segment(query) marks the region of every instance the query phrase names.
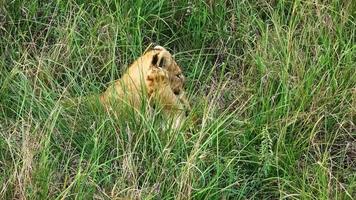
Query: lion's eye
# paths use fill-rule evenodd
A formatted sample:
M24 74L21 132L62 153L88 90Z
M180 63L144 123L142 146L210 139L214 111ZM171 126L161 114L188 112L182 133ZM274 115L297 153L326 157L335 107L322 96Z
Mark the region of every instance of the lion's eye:
M179 74L175 76L180 79L183 77L181 76L183 75Z

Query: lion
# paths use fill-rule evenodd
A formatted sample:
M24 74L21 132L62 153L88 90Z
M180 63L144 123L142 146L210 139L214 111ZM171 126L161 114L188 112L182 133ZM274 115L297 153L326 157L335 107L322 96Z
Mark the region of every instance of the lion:
M140 57L132 63L120 79L117 80L110 84L106 90L99 95L99 102L107 111L120 112L117 107L127 106L139 112L146 102L150 109L159 109L165 118L172 119L174 128L178 128L190 110L190 105L184 90L185 78L180 67L173 58L170 52L161 46L156 46L147 51Z

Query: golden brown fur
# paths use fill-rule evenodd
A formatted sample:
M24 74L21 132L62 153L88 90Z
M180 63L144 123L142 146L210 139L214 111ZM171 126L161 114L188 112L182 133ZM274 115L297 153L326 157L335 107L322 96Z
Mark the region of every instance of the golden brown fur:
M181 69L175 61L170 53L164 48L160 46L157 46L146 52L133 63L122 77L107 88L107 90L100 95L100 102L107 108L111 108L115 104L124 104L139 110L141 107L144 100L146 100L141 98L147 98L149 105L161 108L165 116L172 117L176 119L175 126L178 126L184 116L186 111L190 109L189 104L186 98L183 87L185 80Z

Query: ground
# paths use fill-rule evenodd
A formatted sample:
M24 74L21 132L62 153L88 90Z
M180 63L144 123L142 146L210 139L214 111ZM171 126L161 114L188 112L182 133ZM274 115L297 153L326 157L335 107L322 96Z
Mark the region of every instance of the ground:
M355 1L299 1L279 0L235 1L231 0L163 1L39 1L0 1L0 199L57 199L68 198L91 199L117 199L121 198L142 199L353 199L356 195L356 44ZM189 122L179 131L167 129L159 115L144 114L140 117L107 115L92 107L78 106L74 111L63 108L60 102L65 99L94 94L104 90L112 80L118 79L130 63L141 54L151 42L164 46L175 54L175 58L182 67L187 78L186 90L192 103L191 117L198 119L195 124Z

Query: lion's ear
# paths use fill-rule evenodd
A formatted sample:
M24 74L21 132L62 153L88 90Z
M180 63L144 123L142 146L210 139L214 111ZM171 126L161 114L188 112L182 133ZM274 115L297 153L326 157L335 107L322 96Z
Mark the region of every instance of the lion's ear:
M158 59L158 53L154 55L152 59L152 65L155 66L157 65Z
M166 59L163 52L162 52L155 54L152 59L152 65L160 68L165 68L167 63L166 60Z
M164 68L168 67L171 63L171 56L169 52L167 51L162 51L158 53L153 56L152 61L152 65L162 68Z
M169 67L172 63L172 56L164 47L160 46L155 46L152 51L156 52L155 53L152 58L152 65L161 68L165 68Z
M158 61L158 66L161 68L165 68L166 64L166 60L165 62L166 59L163 57L161 57Z

